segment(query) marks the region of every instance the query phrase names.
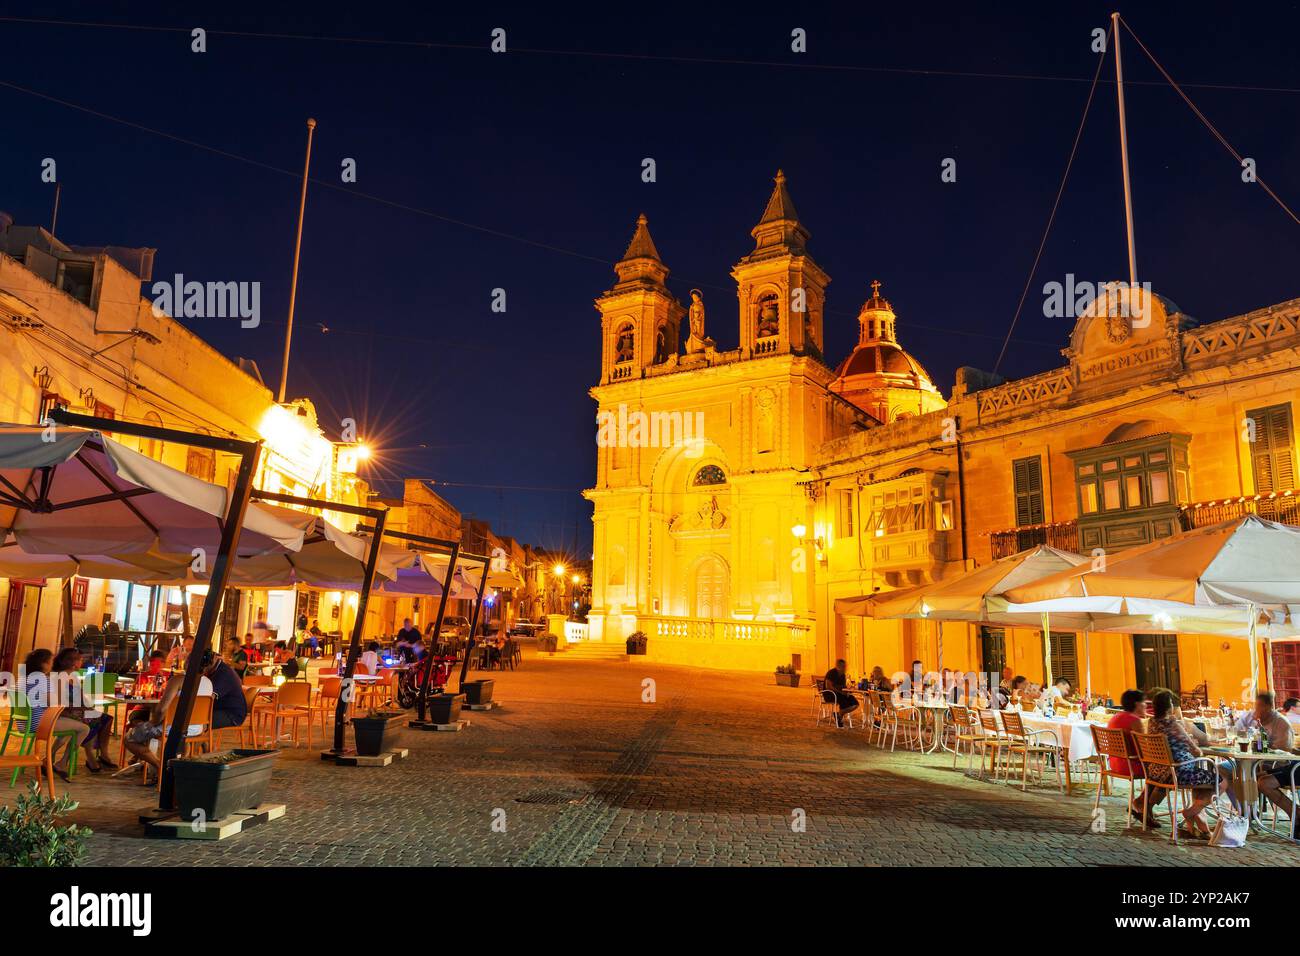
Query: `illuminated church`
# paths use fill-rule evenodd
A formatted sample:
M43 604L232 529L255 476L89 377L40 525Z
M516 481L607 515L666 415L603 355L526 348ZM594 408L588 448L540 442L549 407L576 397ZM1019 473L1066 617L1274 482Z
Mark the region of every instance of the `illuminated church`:
M830 278L814 260L783 174L778 171L769 200L752 232L755 247L732 268L738 298L739 348L721 352L707 334L703 296L695 289L685 305L665 286L669 273L642 215L616 272L617 282L594 302L602 320L601 382L591 390L601 417L632 413L675 415L703 423L702 433L683 441L601 442L595 485L584 494L594 503L594 556L589 634L593 640L620 641L635 630L646 632L655 659L716 666L767 668L774 662L810 660L815 642L815 595L816 529L809 529L807 478L820 449L829 441L884 423L941 410L946 402L921 365L898 344L895 313L875 282L859 316L859 344L837 367L824 356L824 302Z

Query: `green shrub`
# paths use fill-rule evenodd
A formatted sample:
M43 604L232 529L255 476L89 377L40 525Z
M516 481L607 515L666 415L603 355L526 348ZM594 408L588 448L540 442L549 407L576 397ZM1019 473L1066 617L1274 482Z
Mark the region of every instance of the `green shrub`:
M32 781L26 794L20 795L13 806L0 808L0 866L20 866L67 867L77 865L85 855L87 838L93 831L76 825L60 826L56 820L78 809L78 803L65 794L53 800L43 795L38 781Z

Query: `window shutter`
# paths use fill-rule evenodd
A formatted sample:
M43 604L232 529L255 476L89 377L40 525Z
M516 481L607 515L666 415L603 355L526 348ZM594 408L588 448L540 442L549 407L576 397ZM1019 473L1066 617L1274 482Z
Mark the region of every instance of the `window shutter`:
M1291 411L1289 403L1247 411L1247 415L1255 424L1255 440L1252 451L1252 463L1255 476L1255 493L1265 493L1292 489L1295 485L1294 440Z
M1071 632L1058 633L1052 632L1051 637L1052 644L1051 659L1053 678L1064 677L1070 681L1072 688L1078 689L1078 671L1076 645L1076 635Z
M1021 526L1039 524L1043 523L1043 508L1041 466L1039 457L1034 457L1013 461L1013 481L1016 504L1016 525Z

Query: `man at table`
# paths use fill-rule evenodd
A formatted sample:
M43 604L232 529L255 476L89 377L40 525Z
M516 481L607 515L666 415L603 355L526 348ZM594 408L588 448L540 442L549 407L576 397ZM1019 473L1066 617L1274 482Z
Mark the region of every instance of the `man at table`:
M1292 821L1292 833L1296 833L1295 808L1293 802L1285 793L1285 789L1291 787L1292 771L1295 765L1292 761L1275 761L1260 765L1257 781L1259 791ZM1295 732L1284 715L1275 709L1275 698L1272 692L1264 691L1257 695L1254 714L1262 731L1267 734L1270 749L1297 753ZM1300 782L1300 771L1295 777Z
M838 705L838 712L836 716L837 726L842 726L841 718L845 715L850 713L859 706L855 696L847 692L846 663L843 659L838 659L833 667L826 674L824 679L826 689L834 691Z
M1043 692L1043 697L1052 704L1054 708L1067 699L1071 692L1071 685L1068 679L1063 676L1055 678L1053 683L1047 690Z
M183 640L174 642L166 657L165 664L166 668L177 669L183 668L185 662L193 648L194 638L186 636Z

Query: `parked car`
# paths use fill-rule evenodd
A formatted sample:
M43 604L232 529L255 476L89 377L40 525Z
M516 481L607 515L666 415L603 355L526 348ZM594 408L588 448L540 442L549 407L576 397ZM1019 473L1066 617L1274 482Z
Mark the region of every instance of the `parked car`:
M468 639L470 631L470 625L468 619L463 616L455 615L446 615L443 620L441 631L441 637L444 641L453 638L464 640Z
M512 624L508 632L512 636L520 635L525 636L531 636L546 629L546 622L534 622L523 619L519 619Z

